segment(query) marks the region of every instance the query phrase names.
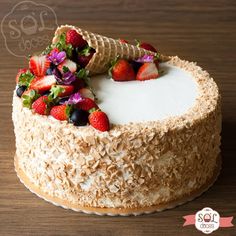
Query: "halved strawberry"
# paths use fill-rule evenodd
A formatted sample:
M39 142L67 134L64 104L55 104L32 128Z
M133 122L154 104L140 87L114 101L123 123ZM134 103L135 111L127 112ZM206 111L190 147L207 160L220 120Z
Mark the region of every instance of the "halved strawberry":
M85 98L77 104L77 107L83 110L88 111L94 108L97 109L98 109L98 106L95 102L95 101L89 98Z
M16 76L16 84L18 84L20 75L24 73L27 73L25 72L29 69L26 68L22 68L24 69L19 69L19 70Z
M48 97L46 96L42 96L40 97L36 100L33 102L32 107L33 111L41 115L46 115L48 112L48 104L47 106Z
M39 92L40 93L42 93L46 91L51 89L52 86L56 84L56 80L54 75L46 75L48 76L38 77L34 78L30 85L30 89L33 89Z
M157 68L155 64L156 63L144 63L139 69L137 74L136 77L137 80L142 80L140 81L146 80L155 79L159 77L158 69Z
M77 66L76 63L71 60L67 59L66 59L61 63L57 66L57 67L62 74L64 72L63 67L67 67L69 70L70 71L73 73L77 70Z
M43 56L33 56L30 58L29 65L30 71L35 75L40 77L45 75L47 70L50 66L50 62L47 58L46 55L41 55Z
M63 104L65 105L60 105L52 107L51 112L50 110L50 115L54 117L55 119L63 121L63 120L67 120L68 118L67 111L66 113L67 105Z

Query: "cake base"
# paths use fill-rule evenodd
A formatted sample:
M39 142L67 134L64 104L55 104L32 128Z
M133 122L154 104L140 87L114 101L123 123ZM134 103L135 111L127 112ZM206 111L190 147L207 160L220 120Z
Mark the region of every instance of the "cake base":
M216 180L220 172L221 166L221 156L219 155L217 159L217 164L215 169L212 178L207 181L202 187L190 193L185 195L179 199L173 201L158 205L140 208L102 208L88 207L80 206L76 204L71 204L71 203L56 197L51 196L41 190L31 182L24 172L19 167L17 157L15 154L14 162L17 175L20 180L28 189L39 197L57 206L63 207L63 208L85 213L90 214L104 215L115 216L123 216L147 214L158 212L168 209L170 209L183 204L194 199L199 196L211 187Z

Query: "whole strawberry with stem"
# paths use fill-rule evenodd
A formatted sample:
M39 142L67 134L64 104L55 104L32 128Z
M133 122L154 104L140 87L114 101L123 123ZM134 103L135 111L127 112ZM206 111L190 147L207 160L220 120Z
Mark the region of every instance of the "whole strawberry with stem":
M98 109L98 106L95 102L95 101L90 98L83 98L82 101L81 101L77 103L77 107L83 110L88 111L94 108L97 109Z
M48 102L48 97L46 96L42 96L40 97L36 100L33 102L32 107L33 111L41 115L47 115L49 111L49 107L50 109Z
M109 69L109 73L115 81L127 81L134 80L135 78L135 73L133 68L129 62L125 59L118 59L113 62L111 68Z
M90 125L94 127L96 129L103 132L108 131L109 131L110 127L109 120L106 114L103 112L99 110L96 110L90 114L89 117L89 121Z
M56 119L62 121L67 120L69 115L68 113L68 109L69 107L65 104L61 105L59 105L52 107L52 108L50 112L50 115L54 117Z
M75 30L68 30L66 33L66 42L67 44L71 44L74 48L78 48L81 49L87 45L87 43L79 33Z

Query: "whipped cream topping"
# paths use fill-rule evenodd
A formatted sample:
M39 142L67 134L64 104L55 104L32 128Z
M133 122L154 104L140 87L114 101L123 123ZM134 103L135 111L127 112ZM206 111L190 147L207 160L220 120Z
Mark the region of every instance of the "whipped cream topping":
M99 101L98 102L99 107L107 114L111 123L116 124L127 124L131 122L141 122L161 120L169 117L182 115L190 108L193 106L198 94L197 83L189 72L167 63L162 63L159 69L165 73L158 78L153 80L141 81L133 81L117 82L113 80L107 75L102 75L91 78L91 84Z

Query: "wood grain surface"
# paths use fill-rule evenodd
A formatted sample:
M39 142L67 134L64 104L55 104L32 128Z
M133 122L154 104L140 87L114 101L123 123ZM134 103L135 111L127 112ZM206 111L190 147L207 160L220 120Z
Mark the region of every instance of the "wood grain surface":
M206 206L214 208L223 216L236 216L236 134L236 4L234 0L142 0L118 0L114 1L104 0L77 1L73 0L49 0L44 2L55 11L58 21L58 25L68 23L115 38L138 39L147 41L157 46L160 51L168 55L177 55L188 60L195 61L210 73L219 86L222 96L223 125L222 140L222 147L223 167L220 177L212 188L196 200L177 208L159 213L134 217L104 217L82 214L56 207L40 199L31 193L19 182L14 171L13 160L15 149L15 143L11 118L11 110L12 94L15 84L15 76L17 69L25 66L27 62L25 58L16 57L9 53L4 44L4 39L1 35L0 48L0 123L1 127L0 134L0 235L113 235L117 236L124 235L203 235L192 226L182 227L184 221L182 217L188 214L192 214ZM0 0L0 18L2 19L19 1ZM236 226L232 228L221 228L212 235L236 235ZM16 14L18 21L25 15ZM9 25L3 25L6 30ZM15 46L12 42L11 47Z

